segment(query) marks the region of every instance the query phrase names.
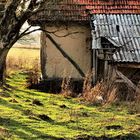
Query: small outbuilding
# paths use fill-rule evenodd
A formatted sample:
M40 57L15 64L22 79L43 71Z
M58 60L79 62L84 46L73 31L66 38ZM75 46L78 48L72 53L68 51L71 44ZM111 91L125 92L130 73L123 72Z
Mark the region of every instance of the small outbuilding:
M113 77L114 73L114 69L117 70L121 71L124 75L135 83L139 81L140 79L140 23L139 18L140 20L140 14L136 13L138 14L94 14L91 19L92 25L92 48L94 53L93 58L95 74L95 81L99 80L103 77L105 78L109 78Z

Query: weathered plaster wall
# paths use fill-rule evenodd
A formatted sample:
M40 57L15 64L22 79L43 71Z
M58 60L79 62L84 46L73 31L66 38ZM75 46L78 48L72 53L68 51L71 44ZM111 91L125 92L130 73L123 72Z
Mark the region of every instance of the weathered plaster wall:
M51 34L57 43L61 45L61 46L65 51L72 59L76 61L76 63L80 66L84 73L87 73L90 69L91 71L91 52L90 47L91 49L90 38L90 29L86 27L77 25L70 25L72 26L64 27L65 26L57 27L46 27L46 30L53 31L60 30L55 33L56 35L63 36L67 34L70 34L72 35L69 35L65 37L56 37L56 36ZM41 45L42 49L41 54L42 64L45 69L44 68L46 75L47 73L48 77L60 77L69 76L73 78L79 78L81 77L77 71L69 61L61 55L61 54L50 41L45 37L44 33L42 33L41 38ZM79 33L72 34L71 34L73 32L77 32Z

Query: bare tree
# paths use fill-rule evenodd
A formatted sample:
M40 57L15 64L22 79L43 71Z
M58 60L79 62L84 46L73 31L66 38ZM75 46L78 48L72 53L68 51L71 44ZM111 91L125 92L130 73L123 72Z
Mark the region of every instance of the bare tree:
M40 27L37 29L30 31L31 27L30 25L27 29L23 30L25 31L20 32L22 27L26 21L28 21L31 17L31 16L43 11L50 7L48 6L52 5L53 6L58 5L56 4L62 0L55 0L55 2L51 0L5 0L5 10L4 10L2 18L0 20L0 84L1 86L4 82L5 80L5 76L6 58L8 53L10 49L17 41L18 40L24 36L36 31L40 30L44 31L45 30ZM79 65L75 62L66 54L64 50L60 48L60 47L50 35L49 36L50 32L46 31L45 32L46 36L50 39L63 56L71 62L71 63L77 70L81 75L82 76L84 76L84 74Z
M1 85L4 81L5 77L4 71L5 73L6 59L7 55L10 49L15 43L19 38L20 36L20 30L23 25L31 15L31 13L35 11L35 8L38 4L37 0L33 0L29 1L25 0L7 0L9 1L5 1L5 9L3 13L3 16L0 22L0 83ZM28 1L28 5L26 9L26 5Z
M20 32L21 29L24 23L34 14L44 9L40 9L40 5L44 3L45 1L45 4L52 2L51 0L5 0L5 3L4 2L4 0L2 2L5 4L5 10L4 8L2 19L1 17L0 24L0 84L4 84L3 83L5 79L5 74L6 58L8 53L10 49L17 41L19 39L25 35L31 27L27 28L26 30L21 33ZM47 8L47 5L46 6Z

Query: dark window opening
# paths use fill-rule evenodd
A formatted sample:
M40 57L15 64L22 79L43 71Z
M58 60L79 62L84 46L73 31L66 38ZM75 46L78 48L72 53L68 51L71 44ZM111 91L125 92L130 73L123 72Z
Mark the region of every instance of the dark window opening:
M102 48L112 48L112 46L113 46L111 42L109 42L106 38L102 37L101 40Z
M117 32L120 32L120 26L118 25L116 25L116 28Z

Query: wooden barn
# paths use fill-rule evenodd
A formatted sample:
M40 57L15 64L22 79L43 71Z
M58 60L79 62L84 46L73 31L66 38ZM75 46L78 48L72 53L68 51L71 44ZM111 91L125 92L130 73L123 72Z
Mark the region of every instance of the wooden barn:
M47 10L39 13L34 17L30 20L30 24L34 25L38 25L42 27L50 36L46 36L46 32L42 32L41 37L41 62L42 74L44 79L49 78L61 78L65 76L69 76L76 79L81 79L84 75L90 71L93 71L93 82L95 83L103 78L109 78L114 76L114 67L117 71L119 76L121 71L122 72L120 77L125 76L135 82L140 80L140 0L75 0L63 0L58 3L54 4L47 4ZM45 8L44 4L41 8Z

